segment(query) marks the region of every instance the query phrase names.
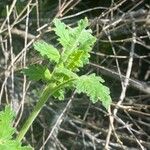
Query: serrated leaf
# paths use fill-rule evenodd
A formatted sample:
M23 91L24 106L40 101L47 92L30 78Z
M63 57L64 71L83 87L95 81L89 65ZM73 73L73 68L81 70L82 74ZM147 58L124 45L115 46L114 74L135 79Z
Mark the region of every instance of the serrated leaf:
M71 79L76 79L78 78L77 74L74 73L68 69L67 69L62 66L55 69L54 77L53 78L54 82L57 82L57 84L63 83L63 82L68 80ZM73 83L71 82L67 84L63 87L64 88L57 91L53 94L54 97L60 100L64 100L65 88L73 87L72 86Z
M21 142L18 141L13 139L13 135L15 132L15 128L13 128L12 123L13 125L14 112L12 112L9 106L6 106L4 111L1 111L0 114L0 150L32 150L32 148L27 146L21 146Z
M7 106L6 108L5 106L5 110L0 112L0 138L1 140L4 139L2 140L11 139L12 135L14 134L15 130L16 129L12 128L11 122L12 122L14 117L14 113L11 111L10 107Z
M78 26L75 28L71 28L66 25L59 20L57 19L54 20L54 23L56 27L54 30L55 32L59 37L59 39L58 40L63 47L63 51L61 55L62 59L62 60L67 67L71 70L78 70L79 67L82 67L89 62L89 56L91 55L87 54L92 50L92 47L96 40L96 39L91 33L93 32L90 30L85 28L88 26L88 21L86 17L85 19L83 19L78 22Z
M41 56L46 57L51 61L53 61L57 63L59 61L60 55L57 49L52 46L53 45L48 44L45 42L41 40L38 41L33 44L35 51L36 49L39 53L40 51Z
M56 98L60 100L64 100L65 89L61 89L57 91L53 94L54 98Z
M22 144L17 141L13 140L9 140L4 142L3 140L3 143L0 144L0 150L33 150L31 147L27 146L22 146L20 145Z
M71 78L75 78L73 79L78 78L77 74L68 69L63 67L63 66L56 68L55 72L55 76L62 77L62 78L66 78L66 80L70 79Z
M69 26L67 26L62 22L58 19L56 18L55 17L54 21L53 21L56 28L54 28L54 30L58 37L59 35L60 39L59 37L58 40L64 48L67 47L69 47L70 43L69 45L70 37L70 31L68 27Z
M94 75L96 74L92 74L90 75L84 75L79 78L75 81L76 89L77 93L82 93L82 92L87 94L87 96L89 96L91 101L94 103L98 102L99 100L101 101L103 106L107 109L108 109L109 105L110 107L111 101L110 92L108 87L107 87L102 84L104 81L101 77L97 76Z
M38 80L49 81L51 77L51 76L50 72L48 68L44 66L36 64L36 65L29 66L28 68L22 70L22 71L25 75L29 77L30 81L31 80L40 81Z
M82 67L90 61L88 59L90 56L88 52L81 51L83 50L79 50L77 51L72 52L72 54L70 55L65 63L65 66L69 69L75 72L80 70L78 68Z

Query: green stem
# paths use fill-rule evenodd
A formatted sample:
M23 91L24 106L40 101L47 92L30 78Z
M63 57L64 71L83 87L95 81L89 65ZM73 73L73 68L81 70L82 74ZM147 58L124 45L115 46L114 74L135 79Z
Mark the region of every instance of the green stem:
M71 79L69 80L68 80L62 83L57 86L52 86L52 83L48 84L43 91L43 92L39 100L34 108L32 112L24 124L19 133L17 137L15 138L19 141L21 141L25 135L35 119L38 115L41 110L46 102L47 102L48 98L56 92L56 91L60 89L68 83L74 80L75 79Z

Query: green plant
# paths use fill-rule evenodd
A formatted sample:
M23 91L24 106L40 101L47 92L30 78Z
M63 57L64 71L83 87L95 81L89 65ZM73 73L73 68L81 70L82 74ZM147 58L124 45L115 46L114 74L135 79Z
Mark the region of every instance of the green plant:
M50 63L52 63L54 67L51 69L49 69L48 65L42 65L38 64L30 66L22 71L30 78L29 79L37 81L42 80L46 85L37 103L32 112L20 131L17 137L17 140L21 141L31 125L50 96L53 96L59 100L63 100L66 89L74 89L75 87L77 93L85 93L89 96L91 101L94 103L101 101L103 106L107 109L110 106L111 100L109 88L103 85L104 80L100 76L96 76L94 73L89 75L82 75L80 76L77 74L82 67L86 64L88 64L90 55L89 53L92 49L92 47L96 41L96 39L91 33L93 32L89 29L87 29L88 25L88 21L86 17L85 19L79 21L77 27L71 28L63 23L59 19L55 19L54 22L55 27L54 30L56 34L59 38L58 39L59 43L62 47L61 50L58 50L53 46L41 40L34 43L34 49L37 50L44 59L48 59Z
M13 136L15 132L15 128L13 128L12 124L13 122L14 114L11 110L9 106L6 106L4 111L1 111L0 114L0 150L32 150L32 148L30 147L25 146L21 146L21 142L17 140L13 139Z

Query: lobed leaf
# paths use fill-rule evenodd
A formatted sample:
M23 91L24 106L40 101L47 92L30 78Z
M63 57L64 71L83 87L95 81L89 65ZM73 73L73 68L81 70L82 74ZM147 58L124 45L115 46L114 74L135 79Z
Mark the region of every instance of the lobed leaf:
M5 110L0 112L0 138L1 140L4 139L2 140L11 139L12 135L14 134L15 130L16 129L12 128L11 122L13 121L14 113L12 113L11 109L9 107L5 107Z
M76 51L72 52L72 54L70 55L65 63L66 68L67 68L75 72L79 71L78 67L79 68L82 67L89 62L89 59L88 59L90 56L88 52L85 52L81 50Z
M48 68L44 66L37 64L35 65L30 66L27 68L22 70L22 71L25 75L29 77L30 80L40 81L39 80L47 81L51 79L51 74Z
M78 71L79 66L80 67L83 67L83 65L87 64L90 56L88 53L92 50L92 46L93 46L96 40L96 39L92 34L91 35L92 31L88 29L86 29L88 25L88 21L86 17L85 19L83 19L78 22L78 26L75 28L71 28L67 26L59 20L57 19L54 20L55 28L54 30L57 35L59 36L58 40L63 47L63 51L61 55L62 60L67 68L74 71Z
M78 78L78 75L70 70L62 66L57 68L56 67L55 74L56 78L58 76L64 78L66 78L66 80L73 78L76 79L74 78Z
M27 69L24 70L24 72L30 79L35 80L50 80L56 85L60 84L72 78L76 80L75 82L67 83L67 85L60 90L57 91L52 95L56 98L60 99L64 99L65 88L69 88L74 86L75 84L78 94L82 92L87 94L90 98L90 100L94 103L100 100L105 108L108 109L109 106L111 102L110 92L108 88L102 84L105 81L100 77L98 77L93 74L86 76L84 75L80 77L79 78L75 72L79 71L80 67L82 67L89 62L90 55L89 53L92 49L93 46L96 41L96 39L92 34L92 30L88 29L87 28L89 24L87 18L80 20L77 27L73 28L70 27L61 22L59 19L54 19L54 23L55 27L54 30L56 34L59 37L58 40L62 46L63 51L62 52L60 56L59 52L53 46L48 44L43 41L41 41L35 42L34 47L37 51L39 51L42 56L46 56L48 58L52 61L56 62L56 66L51 76L49 69L41 66L32 66Z
M0 114L0 150L32 150L32 148L28 146L21 146L21 143L18 141L13 139L13 135L15 132L15 128L13 128L12 124L13 122L14 114L11 110L9 106L6 106L4 111L1 111Z
M103 106L107 109L108 109L109 105L110 107L111 101L110 92L108 87L107 87L102 84L104 81L101 77L97 76L94 75L96 74L92 74L90 75L84 75L78 78L75 82L76 89L77 93L82 93L82 92L87 94L87 96L89 96L91 101L94 103L98 102L99 100L101 101Z
M66 89L61 89L57 91L53 94L54 98L58 98L60 100L64 100L65 90Z
M58 63L59 59L60 59L60 55L57 49L52 46L53 45L48 44L42 40L40 40L36 42L33 44L35 51L36 49L39 53L40 51L41 56L46 57L51 61L53 61L57 63Z
M54 82L57 82L57 84L63 83L65 81L72 79L77 79L78 77L78 75L68 69L67 69L62 66L60 67L59 65L59 67L55 69L54 77L52 78L54 78ZM63 87L63 88L57 91L53 94L54 97L59 99L60 100L64 100L65 89L68 87L68 88L71 87L72 87L72 83L71 82L67 84Z
M54 30L57 36L59 36L58 40L63 47L64 48L66 48L70 46L70 33L71 27L69 30L68 26L67 26L62 22L58 19L56 17L53 22L54 22L55 27Z

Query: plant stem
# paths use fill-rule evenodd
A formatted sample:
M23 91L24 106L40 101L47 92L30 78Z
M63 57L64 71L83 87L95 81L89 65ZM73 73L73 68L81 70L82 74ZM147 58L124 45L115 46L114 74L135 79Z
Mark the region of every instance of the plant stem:
M24 124L19 133L17 137L17 140L21 141L31 125L39 113L43 106L46 102L47 100L50 96L51 95L52 95L55 88L52 88L52 85L50 84L48 85L47 85L43 91L43 92L39 100L34 108L34 109Z
M15 138L19 141L21 141L32 124L35 119L38 115L41 110L46 102L50 96L54 94L56 91L60 89L68 83L74 80L75 79L70 79L62 83L57 86L55 86L53 85L52 87L52 83L49 83L45 88L43 91L43 92L39 100L34 108L32 112L24 124L19 133L17 137Z

